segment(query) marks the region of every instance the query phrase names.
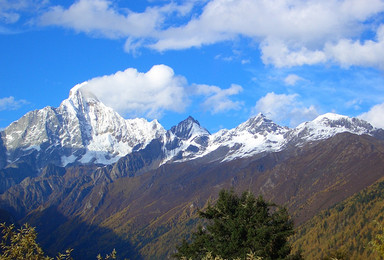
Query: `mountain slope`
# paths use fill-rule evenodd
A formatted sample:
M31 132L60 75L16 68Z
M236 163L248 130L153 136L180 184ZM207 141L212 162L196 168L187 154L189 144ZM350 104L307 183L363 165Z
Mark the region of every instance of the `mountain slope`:
M384 195L384 181L381 180L349 198L335 205L331 208L323 211L298 228L297 232L292 239L294 248L301 248L306 256L311 259L320 259L336 251L344 252L350 259L380 259L369 244L379 233L377 223L383 223L384 217L382 213L384 209L383 203Z
M156 121L149 122L143 119L124 119L111 109L103 105L90 93L83 91L80 84L72 89L69 97L57 108L50 107L30 112L1 132L0 153L0 207L13 215L21 222L31 222L44 236L43 245L53 251L62 251L71 246L82 259L93 258L97 252L110 252L115 246L122 249L121 256L135 259L166 258L183 236L188 236L198 223L196 216L197 208L204 207L209 199L214 200L221 189L233 187L237 191L249 190L288 207L297 224L304 223L319 212L355 194L384 176L384 131L373 127L365 121L334 114L326 114L292 129L278 125L261 114L251 118L234 129L224 130L211 134L193 118L189 117L167 131ZM129 249L124 250L124 244L129 245Z
M341 133L324 141L277 152L215 163L198 163L194 160L170 163L136 175L127 174L125 165L119 169L116 165L89 169L88 166L67 168L66 173L41 176L13 187L1 195L1 200L10 207L16 201L24 201L23 197L31 198L41 196L38 204L25 203L19 206L19 212L29 212L25 220L44 231L45 219L49 217L55 219L52 212L56 212L58 219L64 219L63 222L53 223L44 245L53 251L62 250L61 245L71 246L71 238L76 226L69 223L80 222L89 227L88 232L99 232L100 240L91 237L98 248L107 252L113 249L111 241L103 244L104 234L99 229L118 235L122 243L127 243L132 246L132 252L121 252L124 257L128 257L135 252L146 259L150 258L163 259L171 252L182 237L187 236L197 226L196 209L204 207L209 199L215 199L220 189L232 187L237 191L250 190L257 195L261 193L268 199L280 204L287 205L297 224L302 223L314 216L318 212L355 194L384 176L384 142L367 135L360 136L348 133ZM81 255L90 249L81 246L90 244L87 237L83 234L75 241L79 246L73 247ZM59 243L54 237L60 231L68 239ZM45 183L54 188L49 191Z

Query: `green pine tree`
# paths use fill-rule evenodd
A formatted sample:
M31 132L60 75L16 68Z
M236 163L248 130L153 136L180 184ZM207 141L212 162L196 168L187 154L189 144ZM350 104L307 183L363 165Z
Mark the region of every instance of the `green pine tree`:
M273 259L300 258L300 253L294 257L290 256L291 247L288 241L288 237L293 234L293 223L286 209L265 201L262 196L256 198L249 192L244 192L240 197L232 191L228 191L222 190L215 205L209 205L205 211L199 211L201 217L206 219L208 223L205 228L200 226L196 232L192 234L192 238L190 242L184 240L177 248L177 253L173 256L180 259L184 257L188 259L201 259L209 252L215 256L219 256L225 259L246 259L247 254L251 253L264 259Z

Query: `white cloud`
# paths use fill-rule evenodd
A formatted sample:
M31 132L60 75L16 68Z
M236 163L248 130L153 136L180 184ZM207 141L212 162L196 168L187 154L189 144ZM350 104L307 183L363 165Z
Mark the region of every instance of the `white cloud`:
M187 83L185 78L181 76L175 75L173 69L165 65L155 65L148 72L142 73L133 68L129 68L124 71L120 71L112 75L105 76L92 79L86 82L83 87L97 96L103 103L119 112L121 115L138 116L146 116L152 118L159 118L165 110L183 112L188 104L188 100L185 89Z
M165 111L183 112L191 103L193 99L198 101L204 110L210 111L213 114L240 109L243 103L239 101L232 101L230 97L238 94L244 89L240 86L233 83L228 89L223 89L219 87L201 84L195 84L189 85L185 77L180 75L176 75L171 67L164 65L155 65L147 73L139 72L133 68L129 68L123 71L119 71L114 74L95 78L80 84L81 88L85 91L93 93L99 100L124 116L136 117L141 116L159 119Z
M303 78L295 74L290 74L284 79L284 83L289 86L293 86L299 81L304 80Z
M74 29L76 31L109 38L121 38L156 37L157 30L160 30L166 16L174 13L184 15L189 12L192 7L190 3L180 6L173 3L155 7L149 7L143 12L134 12L127 9L123 9L119 10L115 4L109 0L79 0L66 9L61 6L54 6L40 17L40 23L43 25L56 25ZM125 44L129 46L132 39Z
M30 103L25 100L14 100L16 99L12 96L8 97L2 98L0 100L0 111L9 110L15 110L21 107L21 106Z
M194 94L197 95L202 95L206 97L205 101L202 103L202 107L206 110L210 111L213 114L221 113L222 112L226 112L230 110L238 110L242 107L242 102L238 101L231 101L230 96L239 94L243 89L240 85L232 84L230 88L226 89L222 89L216 86L214 86L199 84L201 85L194 85L195 89Z
M33 13L40 9L48 4L47 0L0 0L0 24L2 23L9 24L13 24L19 22L22 15L21 14L26 12L29 13Z
M361 109L360 105L362 104L362 100L360 99L354 99L352 100L351 100L345 103L345 106L348 108L352 108L356 110L357 110Z
M80 0L71 5L67 10L60 6L54 6L49 11L42 15L40 22L44 25L60 25L65 27L72 28L76 31L99 35L110 38L118 38L130 35L141 36L146 35L154 29L157 19L157 15L150 12L141 14L135 13L121 14L113 7L112 2L103 0Z
M254 114L261 113L278 123L283 123L288 125L294 127L303 122L314 119L318 114L315 107L313 106L306 107L302 102L298 101L299 94L292 94L288 95L284 94L276 94L272 92L266 95L258 100L254 108L253 112Z
M261 57L264 64L271 64L277 67L287 67L307 65L312 65L326 62L327 58L324 52L317 50L309 50L305 47L302 46L301 48L296 50L289 47L285 42L278 40L266 40L261 43Z
M383 128L384 130L384 103L373 106L368 112L367 112L360 115L359 118L366 120L374 126L379 128Z
M325 50L328 54L330 58L334 60L338 63L345 67L348 67L353 65L373 67L377 67L384 70L384 25L382 25L378 28L375 41L371 40L367 40L362 43L358 40L354 41L349 39L343 39L333 45L331 44L327 44Z
M380 23L384 9L384 0L270 0L240 0L234 1L222 0L200 1L186 1L180 5L173 3L153 5L142 12L134 12L128 9L119 8L118 4L110 0L79 0L67 8L60 6L54 6L40 17L40 25L55 25L73 29L79 32L110 38L126 38L124 49L128 52L137 53L138 48L150 48L160 51L185 49L193 47L199 47L223 41L231 41L243 37L250 39L259 44L262 62L278 67L287 67L318 64L332 61L343 66L369 66L383 68L383 34L383 29L377 30L377 40L366 38ZM203 6L201 10L193 5ZM372 55L377 52L381 55Z
M324 39L337 39L343 36L352 35L357 35L361 29L360 22L365 20L379 13L384 10L384 2L380 0L346 0L342 1L328 0L319 1L315 0L304 1L286 0L258 1L250 0L229 1L225 0L213 0L206 5L201 15L191 20L186 26L172 27L164 37L164 43L161 38L157 48L173 48L172 43L178 46L187 45L190 39L195 38L194 47L209 43L213 40L218 41L224 39L230 39L236 35L241 35L261 40L273 38L282 40L286 42L302 43L313 45L324 43ZM176 36L181 32L181 38Z
M19 14L11 12L0 12L0 21L4 21L6 24L10 24L15 23L19 20L20 16Z

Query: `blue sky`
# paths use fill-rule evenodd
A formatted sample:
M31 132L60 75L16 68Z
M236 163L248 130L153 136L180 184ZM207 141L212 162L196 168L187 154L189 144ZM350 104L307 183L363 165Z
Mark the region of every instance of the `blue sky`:
M47 106L58 107L73 86L85 82L84 87L95 93L102 102L118 111L124 118L143 117L149 120L156 119L167 129L191 115L212 133L222 128L232 128L261 112L279 124L294 127L301 122L311 120L321 114L331 112L364 118L377 127L384 127L384 0L186 0L182 1L150 0L127 1L123 0L79 0L75 1L31 0L0 0L0 129L5 127L29 111Z

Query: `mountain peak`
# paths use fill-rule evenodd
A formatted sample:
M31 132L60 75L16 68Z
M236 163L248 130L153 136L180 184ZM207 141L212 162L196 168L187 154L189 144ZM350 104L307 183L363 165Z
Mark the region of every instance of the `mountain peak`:
M58 108L47 107L40 110L30 112L5 129L5 146L8 152L7 160L13 161L34 151L38 152L38 158L40 164L52 163L62 166L74 163L86 164L91 163L111 164L132 151L133 147L144 147L152 140L164 134L165 130L157 121L149 122L144 119L125 119L111 108L106 106L100 101L93 94L82 86L86 83L81 83L72 88L67 99L62 102Z
M344 132L348 132L359 135L364 134L373 135L375 131L374 127L367 122L363 120L333 113L327 113L318 117L312 121L305 122L296 127L293 132L300 138L307 141L310 140L314 141L328 138L340 133Z
M320 115L312 121L317 122L318 122L326 120L336 121L337 120L347 119L350 117L334 113L325 113L327 114Z
M210 135L210 133L204 128L200 126L200 123L191 116L188 117L188 118L182 121L177 125L172 127L170 130L173 134L182 139L188 139L192 137L192 136L201 135Z
M200 124L196 119L191 116L187 116L189 117L181 122L189 122L194 123L200 126Z
M365 121L361 119L346 116L332 113L328 113L319 116L311 122L307 122L307 124L319 125L323 127L330 127L342 129L355 133L360 134L371 131L375 128L372 125Z
M252 117L245 122L241 124L237 127L237 131L247 131L253 134L265 132L278 132L281 130L286 129L283 127L278 125L261 113L259 113L259 114L253 117Z
M90 91L85 88L84 86L85 86L87 82L83 82L85 83L78 84L71 89L69 93L69 96L67 100L68 101L75 107L78 108L82 106L86 106L87 104L96 103L100 103L99 99Z

